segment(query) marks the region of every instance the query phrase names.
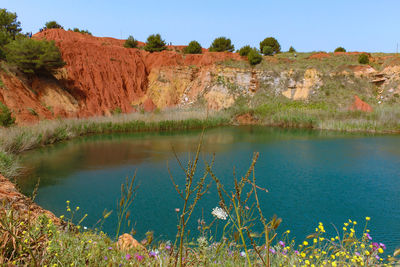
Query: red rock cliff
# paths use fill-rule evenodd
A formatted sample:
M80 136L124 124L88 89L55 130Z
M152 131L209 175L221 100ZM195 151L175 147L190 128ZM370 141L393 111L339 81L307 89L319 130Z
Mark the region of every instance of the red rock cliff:
M178 52L183 47L169 47L170 51L166 51L155 53L150 53L140 49L129 49L123 47L124 41L112 38L103 38L57 29L51 29L33 35L37 39L54 40L60 50L66 66L55 75L55 79L38 77L31 81L27 81L23 77L19 77L9 73L0 71L0 77L5 85L0 90L0 100L13 110L18 123L58 117L85 117L97 115L109 115L117 108L125 112L131 112L140 106L148 110L154 109L156 107L148 94L149 74L162 68L168 67L191 66L195 65L202 68L207 68L217 62L228 58L241 59L240 55L233 53L217 53L205 52L200 55L184 55Z

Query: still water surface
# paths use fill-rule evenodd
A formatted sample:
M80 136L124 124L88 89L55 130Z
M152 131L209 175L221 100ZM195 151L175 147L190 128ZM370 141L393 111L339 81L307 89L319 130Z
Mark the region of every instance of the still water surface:
M263 210L267 218L276 214L284 220L279 229L282 232L290 228L292 237L299 241L312 232L320 221L324 223L327 231L334 233L334 224L339 230L347 219L358 220L359 231L363 230L366 215L372 217L369 227L374 240L386 243L391 251L400 245L400 136L375 136L299 130L276 129L261 127L229 127L208 130L205 135L202 153L202 159L210 160L212 153L216 154L214 170L224 184L230 186L233 180L232 172L234 165L238 176L246 172L254 152L261 152L256 168L256 175L259 186L268 188L269 192L261 195ZM142 238L147 230L152 230L159 239L174 239L177 220L175 208L181 207L180 201L171 183L167 169L167 161L178 183L183 184L184 179L172 152L172 147L185 163L190 152L193 156L200 136L200 131L170 133L135 133L85 137L28 152L22 156L26 172L18 181L24 193L29 194L33 189L38 176L41 180L36 203L58 215L66 214L66 200L70 200L73 206L79 206L81 214L89 214L83 224L90 227L100 218L104 209L114 210L113 215L104 223L103 230L113 236L115 232L116 218L115 211L120 194L120 185L137 171L137 180L139 187L131 212L138 238ZM198 218L203 214L207 223L211 221L211 210L218 205L215 185L200 202L193 216L192 231L196 231ZM199 177L204 165L200 162Z

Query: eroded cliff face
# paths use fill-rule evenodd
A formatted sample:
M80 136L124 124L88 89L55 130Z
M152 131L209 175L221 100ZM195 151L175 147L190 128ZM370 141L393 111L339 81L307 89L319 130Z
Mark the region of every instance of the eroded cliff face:
M124 40L109 38L100 38L64 30L52 29L36 34L33 38L54 40L67 64L52 77L37 77L29 80L25 77L7 69L4 64L0 71L0 101L8 106L13 111L18 123L34 122L40 119L50 119L60 117L85 117L99 115L111 115L113 111L132 112L140 110L151 111L157 108L162 109L170 107L187 108L200 103L207 108L217 110L232 106L239 97L251 97L261 93L276 96L281 96L294 100L307 100L315 95L321 94L321 90L329 77L340 77L347 80L345 86L351 85L355 79L364 79L378 87L377 101L392 97L400 92L400 64L387 65L380 73L370 66L345 66L327 75L313 66L301 70L288 68L277 71L272 68L237 68L217 63L228 59L239 61L246 60L235 53L212 53L204 50L202 55L185 55L179 52L183 48L178 46L170 46L168 50L157 53L150 53L140 49L129 49L123 47ZM274 57L266 59L271 64L280 61ZM327 57L314 58L310 60L322 60Z

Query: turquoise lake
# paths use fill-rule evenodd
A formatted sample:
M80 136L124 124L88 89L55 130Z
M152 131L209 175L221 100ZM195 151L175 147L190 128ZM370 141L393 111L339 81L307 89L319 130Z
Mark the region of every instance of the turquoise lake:
M390 252L400 245L400 135L379 136L259 127L223 127L209 130L205 133L201 158L209 160L215 152L214 171L225 186L232 187L234 166L238 177L245 174L255 151L261 153L255 170L258 186L267 188L270 192L259 195L264 215L269 218L276 214L283 219L279 232L290 229L292 238L300 242L315 229L319 222L323 222L328 233L335 234L334 226L341 230L343 223L350 219L358 221L356 231L362 232L366 216L372 217L368 226L374 241L386 243ZM116 208L120 193L120 185L137 171L137 183L139 187L131 211L138 240L149 230L154 231L156 238L166 240L175 238L177 219L175 208L180 208L182 203L173 187L168 173L167 162L177 182L184 185L184 178L172 151L173 148L181 160L186 163L189 154L194 155L201 131L188 131L171 133L124 133L84 137L35 150L23 154L24 175L17 180L23 192L28 194L32 192L38 177L41 178L36 203L58 215L66 215L66 200L70 200L73 207L80 206L79 215L88 214L87 219L83 222L83 226L92 227L101 217L104 209L115 211L104 223L103 230L114 237L116 225ZM197 220L203 216L206 222L212 221L211 210L219 204L214 183L210 190L199 203L192 217L192 236L197 234ZM198 177L203 174L202 160L199 164Z

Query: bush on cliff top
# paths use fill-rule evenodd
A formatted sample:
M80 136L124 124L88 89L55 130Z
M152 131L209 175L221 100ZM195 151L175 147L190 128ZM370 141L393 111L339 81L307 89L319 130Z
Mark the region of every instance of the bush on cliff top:
M333 51L336 52L346 52L346 49L342 47L338 47Z
M92 33L87 30L82 30L78 28L74 28L72 29L68 29L68 31L71 31L80 33L85 34L92 35Z
M245 45L247 46L244 46L238 50L239 55L242 56L247 56L251 50L252 49L249 45Z
M25 73L30 74L45 74L54 72L57 69L62 67L66 64L62 59L61 54L58 48L53 41L37 40L26 38L24 39L18 39L6 45L6 60L11 64L16 65L19 69Z
M125 48L136 48L138 45L138 41L134 39L135 38L131 35L130 35L125 42L124 45Z
M20 26L21 22L17 21L17 17L16 13L9 12L5 9L0 9L0 59L5 59L6 54L4 49L5 45L12 41L19 34L21 30Z
M202 52L202 46L198 42L194 40L195 41L191 41L188 46L184 48L183 52L186 54L201 54Z
M232 44L230 39L225 37L219 37L215 39L214 40L209 49L210 52L225 52L223 51L233 52L234 50L234 45Z
M271 47L273 52L273 54L280 53L281 47L278 41L273 37L267 37L269 38L265 38L261 43L260 41L260 52L261 50L264 54L264 47L267 46Z
M358 60L359 63L362 64L369 64L369 56L367 54L363 53L364 54L360 54Z
M164 39L163 41L160 35L161 34L152 34L154 35L150 35L147 39L146 45L145 45L144 49L149 52L160 52L166 49L166 44Z
M264 46L262 52L264 55L271 56L274 54L274 51L272 47L268 46Z
M17 22L17 17L16 13L8 12L7 9L0 9L0 31L2 31L6 32L11 35L13 39L14 39L17 34L22 30L20 26L21 24L18 20Z
M253 48L252 50L251 48L247 56L249 61L250 65L256 65L262 62L262 56L256 48Z
M45 23L45 27L48 29L63 29L63 27L55 21L50 21Z

